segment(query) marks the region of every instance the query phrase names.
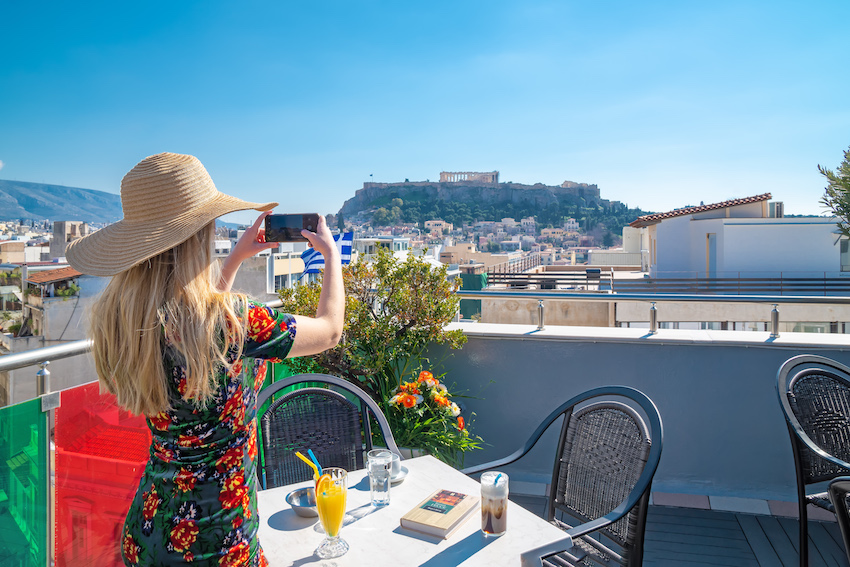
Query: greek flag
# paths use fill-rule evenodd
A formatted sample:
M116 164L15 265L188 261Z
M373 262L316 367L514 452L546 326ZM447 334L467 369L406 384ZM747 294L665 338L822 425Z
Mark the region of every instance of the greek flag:
M321 253L312 248L309 248L300 254L303 261L304 261L305 267L300 278L307 274L317 274L324 268L325 264L324 258ZM349 232L335 235L334 238L340 251L341 263L344 265L351 263L353 236L353 232Z

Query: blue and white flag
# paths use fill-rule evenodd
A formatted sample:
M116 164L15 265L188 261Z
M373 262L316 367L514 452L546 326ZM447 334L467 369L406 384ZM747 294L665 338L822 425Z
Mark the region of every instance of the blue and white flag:
M325 261L323 255L319 252L312 248L309 248L300 254L303 261L304 261L305 267L300 278L307 274L318 273L325 267ZM353 232L349 232L335 235L334 239L340 252L341 264L344 265L351 263L353 236Z

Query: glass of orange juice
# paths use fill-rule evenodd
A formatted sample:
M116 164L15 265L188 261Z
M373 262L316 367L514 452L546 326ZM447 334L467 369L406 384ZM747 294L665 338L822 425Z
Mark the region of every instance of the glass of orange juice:
M337 467L328 467L323 469L323 473L316 482L315 488L317 510L321 524L325 531L326 537L317 549L316 554L323 559L339 557L347 552L349 548L349 544L338 536L345 516L347 488L347 471Z

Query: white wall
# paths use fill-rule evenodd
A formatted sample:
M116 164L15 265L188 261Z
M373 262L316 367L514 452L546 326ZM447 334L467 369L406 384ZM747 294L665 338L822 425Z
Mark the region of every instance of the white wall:
M716 277L734 277L748 275L752 277L779 277L781 272L791 275L814 277L837 276L840 270L839 248L836 244L835 221L830 218L712 218L697 220L688 215L665 220L655 226L657 257L651 273L652 277L706 277L706 234L716 233Z
M730 220L725 223L724 269L733 271L780 272L816 272L798 275L823 276L823 272L840 272L839 246L835 243L838 235L832 233L836 227L833 219L812 219L755 219L749 222ZM772 274L763 274L767 277L776 277Z

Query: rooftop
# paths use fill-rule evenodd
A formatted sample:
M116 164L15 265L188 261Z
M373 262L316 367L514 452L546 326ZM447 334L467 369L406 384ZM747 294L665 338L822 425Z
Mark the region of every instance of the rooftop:
M717 203L706 205L693 206L662 213L658 213L642 216L630 223L630 226L638 228L647 226L661 221L665 219L705 212L713 210L770 200L772 196L769 192L764 194L742 198L729 200Z
M28 276L26 281L35 284L47 284L62 281L81 276L82 273L70 267L64 267L51 270L47 270L34 273Z

